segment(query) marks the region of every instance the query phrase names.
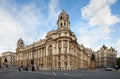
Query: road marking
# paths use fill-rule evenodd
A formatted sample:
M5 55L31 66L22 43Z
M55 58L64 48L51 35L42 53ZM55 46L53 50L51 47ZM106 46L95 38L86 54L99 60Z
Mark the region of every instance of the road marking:
M19 71L17 70L11 70L14 71Z
M64 75L70 75L68 73L64 73Z
M27 72L36 73L45 74L56 75L58 75L54 72L35 72L29 71Z
M40 72L38 73L45 74L56 75L56 73L54 72Z
M55 71L54 73L53 71L53 75L56 75Z

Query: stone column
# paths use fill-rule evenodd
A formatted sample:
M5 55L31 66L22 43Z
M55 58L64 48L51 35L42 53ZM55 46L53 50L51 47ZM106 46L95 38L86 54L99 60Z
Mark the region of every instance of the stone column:
M69 43L69 41L67 41L67 53L70 54Z
M63 46L63 41L60 42L62 43L61 46L62 46L61 51L62 55L64 53Z

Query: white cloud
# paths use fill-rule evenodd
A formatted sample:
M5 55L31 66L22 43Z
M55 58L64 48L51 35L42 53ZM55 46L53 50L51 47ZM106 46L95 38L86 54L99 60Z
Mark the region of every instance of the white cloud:
M114 16L111 12L110 6L116 2L116 0L101 0L103 1L97 0L92 0L89 2L91 3L86 6L82 8L82 17L88 20L90 25L93 26L110 26L118 22L120 22L120 18L118 18L115 14Z
M45 9L50 11L48 13L44 13L42 12L43 8L39 6L39 7L33 2L19 6L15 4L15 2L10 3L12 2L5 0L4 2L4 0L0 2L1 6L0 4L0 38L1 36L0 41L0 53L10 50L15 52L17 40L21 37L22 37L25 42L25 44L30 44L35 41L37 41L42 38L44 38L44 37L48 30L50 30L51 25L52 25L51 21L56 23L57 16L56 13L59 13L59 10L57 9L58 1L50 0L49 4L44 6L47 6L50 8L44 8ZM39 35L37 34L39 31ZM9 49L8 47L9 45ZM49 15L46 15L47 14Z
M52 25L56 26L56 23L58 15L60 12L58 5L59 5L58 2L59 4L59 0L50 0L49 5L48 3L49 13L49 18L46 20L49 22L51 22ZM50 23L48 23L48 24L49 24Z
M89 47L93 47L95 43L96 44L100 39L102 40L106 40L111 39L109 36L110 31L111 33L110 29L109 29L105 27L101 28L102 27L94 28L88 27L84 26L86 27L82 26L84 27L79 28L79 32L80 36L79 38L79 42L85 44L85 46ZM94 48L96 48L95 46Z
M81 10L82 14L81 12L82 18L83 18L88 21L88 25L87 23L88 26L81 26L79 29L80 38L79 36L79 42L82 43L88 47L92 47L94 49L99 49L97 48L101 46L98 45L102 45L99 43L102 41L104 41L104 45L105 44L107 43L105 41L107 40L108 41L112 39L110 36L110 34L114 31L111 29L111 25L112 26L117 23L120 22L120 18L116 15L113 15L111 11L111 7L110 9L111 5L112 5L117 1L115 0L90 0L89 4L82 8ZM103 45L103 42L102 43Z
M4 41L4 43L8 41L13 39L15 35L16 36L17 36L19 32L23 31L23 30L18 23L11 15L8 11L0 7L0 35L1 39L0 40L3 41ZM16 26L17 26L17 27L16 28Z

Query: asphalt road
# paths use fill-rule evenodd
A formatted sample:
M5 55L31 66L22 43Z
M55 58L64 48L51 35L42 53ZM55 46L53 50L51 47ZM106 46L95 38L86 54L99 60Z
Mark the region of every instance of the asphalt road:
M70 71L64 72L58 71L54 72L46 71L36 71L38 72L34 71L36 72L28 71L29 72L25 71L21 71L9 70L1 70L0 75L0 79L120 79L120 72L118 71L101 71L97 70L95 71L87 70L83 71L85 70L79 71Z

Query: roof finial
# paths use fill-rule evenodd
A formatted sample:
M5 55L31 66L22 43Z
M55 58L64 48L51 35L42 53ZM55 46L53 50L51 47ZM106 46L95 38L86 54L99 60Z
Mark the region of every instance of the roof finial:
M64 12L65 12L64 8L63 11Z

